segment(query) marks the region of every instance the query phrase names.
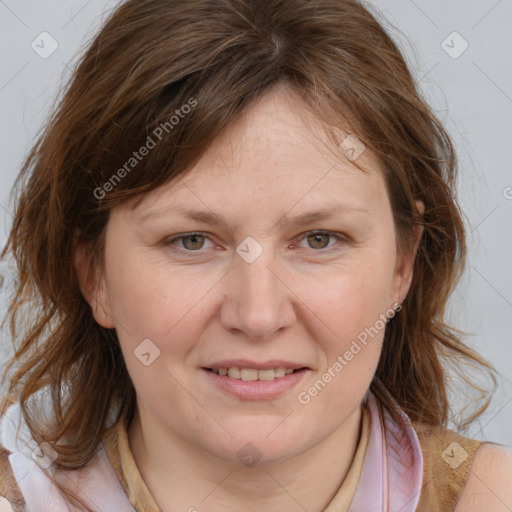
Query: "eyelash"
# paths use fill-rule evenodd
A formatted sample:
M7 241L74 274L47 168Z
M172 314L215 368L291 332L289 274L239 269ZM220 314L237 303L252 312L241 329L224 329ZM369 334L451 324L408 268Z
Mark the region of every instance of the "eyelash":
M190 250L183 248L178 248L173 242L198 235L198 236L202 236L211 241L207 233L199 232L192 232L173 237L164 241L164 245L174 251L178 251L184 253L195 254L193 253L201 254L202 249L195 250ZM317 230L313 230L299 235L298 240L301 241L312 235L318 234L325 235L335 238L340 242L347 242L346 237L340 234L329 231ZM329 252L336 244L320 249L310 249L316 252Z

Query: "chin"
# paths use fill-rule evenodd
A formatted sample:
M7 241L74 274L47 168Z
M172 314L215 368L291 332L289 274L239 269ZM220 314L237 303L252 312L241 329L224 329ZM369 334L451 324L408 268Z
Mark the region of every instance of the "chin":
M282 442L278 447L263 440L254 442L249 441L241 442L234 441L224 450L219 450L219 446L215 446L215 450L208 450L213 456L226 462L250 469L256 466L261 468L262 466L271 465L286 461L297 454L297 444L284 445Z
M311 439L304 439L300 437L300 432L296 432L288 426L280 425L273 417L272 425L269 429L269 422L265 421L256 427L253 420L250 429L243 428L248 426L248 422L237 422L237 428L233 429L233 424L226 424L226 428L233 436L232 438L227 434L216 440L209 438L204 440L206 450L214 456L227 462L245 465L251 467L256 464L273 464L284 461L308 449L313 443ZM308 431L302 427L301 432Z

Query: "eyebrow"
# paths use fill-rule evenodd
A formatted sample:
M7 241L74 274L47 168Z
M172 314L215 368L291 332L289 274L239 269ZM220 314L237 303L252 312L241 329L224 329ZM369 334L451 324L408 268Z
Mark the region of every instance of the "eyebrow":
M368 210L351 206L339 204L339 205L328 208L303 213L294 217L290 217L290 215L286 214L279 219L276 224L296 226L300 225L309 224L319 221L332 219L337 217L341 214L352 213L362 213L367 215L370 213Z
M279 220L273 225L288 226L296 226L308 224L319 221L333 219L344 213L361 213L366 215L370 214L369 210L340 204L335 206L318 210L306 212L293 217L289 216L289 212L281 216ZM210 226L229 225L221 217L212 212L191 209L181 206L175 206L172 208L160 211L151 212L138 218L141 223L155 217L160 217L167 214L178 213L184 218L198 222Z

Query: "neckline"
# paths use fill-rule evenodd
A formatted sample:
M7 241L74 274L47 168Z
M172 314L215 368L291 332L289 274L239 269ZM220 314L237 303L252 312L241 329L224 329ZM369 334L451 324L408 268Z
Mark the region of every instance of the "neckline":
M129 444L126 418L123 416L109 429L104 433L103 442L108 458L130 502L137 512L141 512L151 510L156 511L160 510L139 471L132 454ZM353 459L345 477L329 503L323 512L347 512L355 494L361 474L370 436L370 419L366 404L363 401L362 408L359 439Z

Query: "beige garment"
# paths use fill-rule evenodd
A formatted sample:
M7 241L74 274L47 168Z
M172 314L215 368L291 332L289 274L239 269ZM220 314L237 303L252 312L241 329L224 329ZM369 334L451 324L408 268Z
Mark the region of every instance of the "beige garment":
M413 423L412 425L417 434L423 454L424 462L423 480L419 503L415 512L452 512L462 492L468 477L476 450L482 445L482 441L467 438L453 431L440 427L435 427Z

